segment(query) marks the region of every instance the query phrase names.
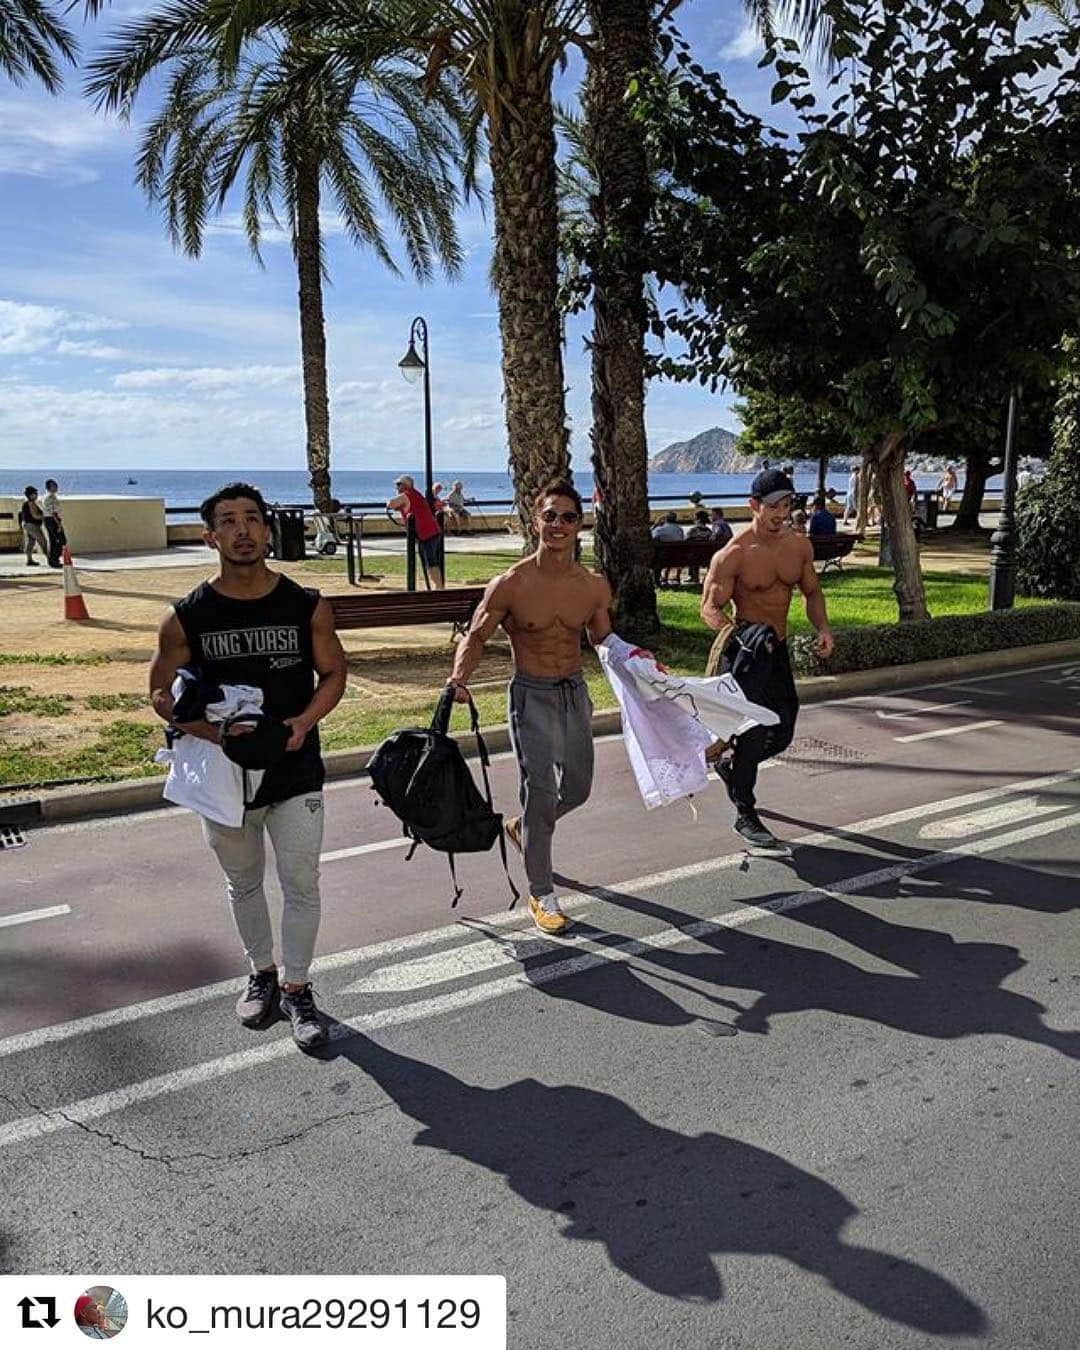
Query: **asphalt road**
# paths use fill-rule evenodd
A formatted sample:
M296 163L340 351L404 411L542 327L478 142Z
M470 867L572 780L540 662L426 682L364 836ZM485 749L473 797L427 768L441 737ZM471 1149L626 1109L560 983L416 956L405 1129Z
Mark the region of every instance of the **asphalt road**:
M885 1350L945 1344L1074 1350L1080 1340L1076 1150L1080 1137L1080 744L1076 738L1080 667L1056 667L804 709L793 750L762 774L760 796L775 830L797 845L791 863L740 857L719 788L688 808L644 812L618 739L601 742L593 802L560 825L556 851L578 923L564 940L544 939L513 911L495 855L464 860L465 898L454 912L444 860L421 853L407 864L392 819L363 784L335 785L328 796L323 928L315 986L335 1036L321 1060L301 1057L281 1024L251 1033L232 1022L238 955L215 867L190 816L174 811L33 831L26 848L0 852L0 1271L469 1273L507 1275L511 1346L755 1350ZM513 764L495 764L498 804L513 804Z

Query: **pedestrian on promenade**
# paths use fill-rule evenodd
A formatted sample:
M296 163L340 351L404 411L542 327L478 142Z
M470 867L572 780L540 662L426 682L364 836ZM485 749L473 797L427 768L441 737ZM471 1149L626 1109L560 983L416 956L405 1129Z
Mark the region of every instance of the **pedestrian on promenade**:
M235 482L214 493L201 505L205 542L219 554L219 573L179 601L163 619L150 675L151 700L160 717L171 720L174 702L171 690L178 668L195 666L209 684L248 685L262 691L263 711L290 729L284 755L265 772L238 829L203 819L203 835L225 873L227 894L251 971L236 1007L237 1018L246 1026L262 1026L277 1008L291 1023L295 1042L305 1051L325 1043L327 1033L315 1004L308 973L320 921L319 862L323 833L323 766L317 725L341 700L346 680L346 662L327 601L265 565L271 536L268 508L257 488ZM272 841L284 902L281 937L283 964L280 981L265 890L265 835ZM220 728L204 719L176 724L183 733L221 744Z
M711 562L703 590L701 609L703 621L720 634L730 629L722 650L721 672L731 672L748 699L776 712L781 720L776 727L756 727L734 738L732 753L719 760L716 767L735 809L734 831L754 849L786 851L762 823L756 811L755 786L759 764L785 750L792 740L799 705L786 640L788 611L795 586L803 592L808 619L818 632L817 653L827 659L834 645L810 541L788 527L794 488L789 476L775 469L758 473L751 486L750 508L753 523ZM734 617L728 613L727 605L734 605Z
M47 535L48 549L48 563L50 567L57 568L61 567L61 554L63 546L67 541L63 526L58 494L58 483L53 478L45 481L46 492L40 503L43 516L43 523Z
M860 481L860 470L858 465L854 465L850 468L842 521L846 524L851 519L857 519Z
M27 486L24 490L25 499L20 507L18 518L23 533L26 561L28 567L40 566L33 556L35 545L39 548L43 556L48 557L49 548L44 531L44 515L38 500L38 492L35 486Z
M396 495L387 502L388 510L399 512L402 522L406 523L410 515L414 519L418 549L433 588L439 591L445 587L442 551L442 533L434 512L424 496L416 490L413 478L405 473L395 480Z
M589 799L593 774L592 705L581 667L581 632L585 627L594 646L612 633L609 612L611 593L606 580L574 560L583 517L581 497L571 484L557 480L542 490L534 505L539 547L489 584L473 618L468 635L458 646L448 684L455 688L457 701L468 701L468 682L477 666L485 644L501 624L510 639L514 669L508 692L510 734L520 770L521 816L506 819L506 835L523 854L530 889L529 910L537 927L547 933L560 933L570 922L557 901L552 868L552 841L557 820Z
M958 488L958 478L953 464L948 464L938 485L941 509L943 513L951 510L951 501Z

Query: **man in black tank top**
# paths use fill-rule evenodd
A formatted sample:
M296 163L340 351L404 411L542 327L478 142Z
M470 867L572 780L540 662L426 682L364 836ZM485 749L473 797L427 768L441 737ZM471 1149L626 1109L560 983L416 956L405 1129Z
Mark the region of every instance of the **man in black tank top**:
M214 684L251 685L263 690L263 711L290 727L285 757L267 770L237 829L203 818L204 836L225 871L229 900L251 973L235 1010L244 1026L264 1025L277 1006L290 1020L298 1046L311 1050L327 1040L308 979L320 918L319 865L323 832L323 768L317 723L337 705L345 689L346 662L327 602L265 564L270 537L268 509L258 489L238 482L221 489L201 505L207 544L219 553L220 573L179 601L163 620L150 673L151 700L157 713L169 722L173 709L172 684L179 666L196 666ZM264 886L265 831L271 838L284 899L281 940L283 967L280 983ZM206 720L176 724L186 734L220 743L219 728Z

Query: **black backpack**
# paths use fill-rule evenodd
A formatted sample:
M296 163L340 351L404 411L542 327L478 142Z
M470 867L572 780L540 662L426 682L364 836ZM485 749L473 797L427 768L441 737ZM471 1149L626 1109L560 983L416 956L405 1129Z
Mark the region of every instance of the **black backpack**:
M490 761L485 742L480 734L478 713L470 696L469 703L472 729L477 745L485 793L480 795L458 743L447 734L454 700L454 689L448 686L440 697L429 728L407 728L392 733L378 747L367 767L373 787L378 796L402 822L405 835L413 841L406 860L410 860L420 843L447 854L455 891L453 903L455 907L463 890L457 882L454 858L456 853L488 851L497 841L513 898L511 909L520 896L509 875L501 814L494 811L488 773Z

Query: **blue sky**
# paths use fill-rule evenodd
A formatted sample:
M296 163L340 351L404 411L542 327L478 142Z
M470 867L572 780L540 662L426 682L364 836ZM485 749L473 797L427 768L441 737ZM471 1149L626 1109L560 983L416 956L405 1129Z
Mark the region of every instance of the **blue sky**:
M252 262L232 209L211 227L202 258L193 261L173 251L156 212L133 184L133 158L145 105L128 127L95 113L79 95L80 77L73 71L60 98L0 82L0 440L6 465L71 467L304 467L295 274L285 240L268 244L263 271ZM434 432L439 460L455 469L500 469L506 462L495 298L489 289L490 223L472 209L459 222L469 256L462 281L420 287L410 277L396 278L335 232L328 236L327 326L334 466L341 469L384 468L420 460L420 395L397 371L413 314L423 311L431 328ZM735 95L757 111L768 109L769 73L756 70L761 49L735 0L685 0L679 23L702 62L723 71ZM647 417L651 451L717 424L735 427L730 396L656 382L650 388ZM575 461L588 459L589 389L582 341L588 318L569 325L566 361ZM91 50L119 19L150 7L138 0L118 0L99 22L83 30L83 50ZM575 81L569 76L559 94L569 97Z

